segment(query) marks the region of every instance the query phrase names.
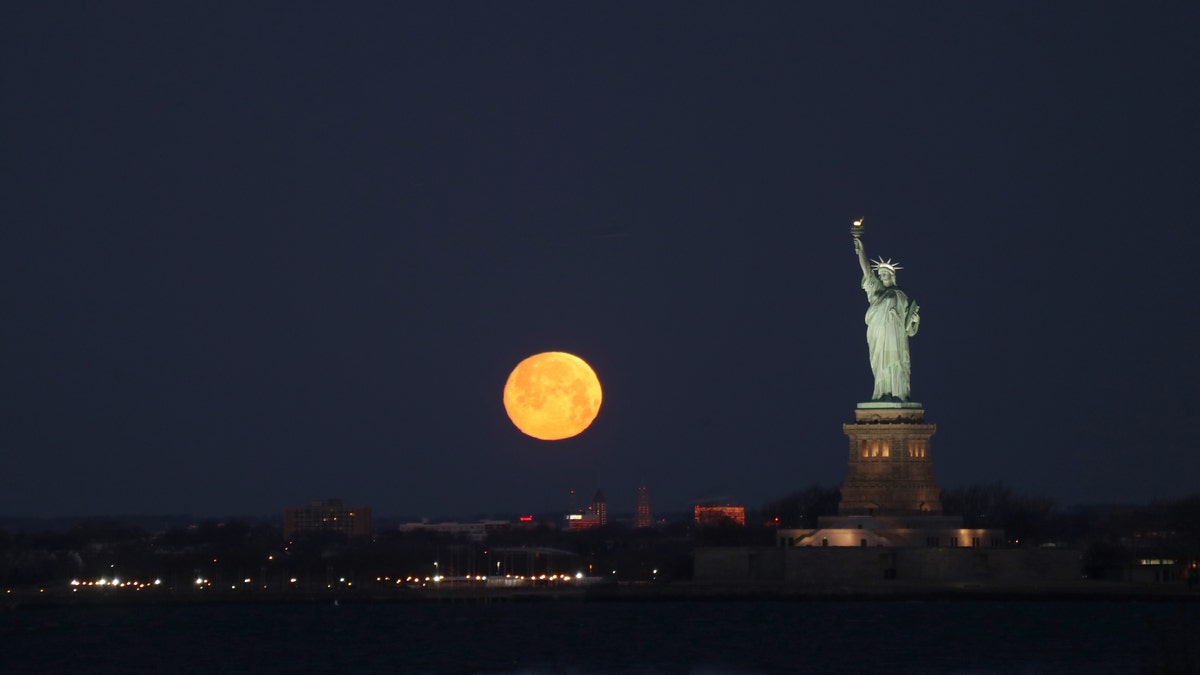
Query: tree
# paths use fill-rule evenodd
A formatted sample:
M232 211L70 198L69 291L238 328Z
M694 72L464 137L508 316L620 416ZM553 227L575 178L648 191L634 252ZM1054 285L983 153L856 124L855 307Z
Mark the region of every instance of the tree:
M763 507L763 514L768 522L778 518L778 526L788 528L817 527L817 518L821 516L836 515L840 499L840 488L836 485L826 487L818 482L808 487L776 500L767 502Z
M1010 540L1033 543L1046 539L1050 531L1050 516L1054 506L1053 500L1047 497L1015 494L1013 490L1001 482L970 485L962 488L943 491L941 500L945 514L962 516L965 527L1003 529Z

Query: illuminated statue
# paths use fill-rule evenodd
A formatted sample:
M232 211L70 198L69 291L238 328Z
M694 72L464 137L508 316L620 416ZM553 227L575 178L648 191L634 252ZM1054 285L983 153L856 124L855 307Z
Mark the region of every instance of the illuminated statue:
M863 273L862 286L867 295L869 306L865 316L871 368L874 374L875 384L872 399L886 401L907 401L909 397L911 364L907 338L916 335L919 325L918 306L896 284L896 271L902 268L889 260L873 261L870 267L861 239L861 221L857 221L854 242L855 250Z

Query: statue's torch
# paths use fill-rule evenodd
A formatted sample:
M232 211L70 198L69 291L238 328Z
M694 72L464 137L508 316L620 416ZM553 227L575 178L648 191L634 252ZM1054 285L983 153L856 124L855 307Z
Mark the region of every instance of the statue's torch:
M859 239L862 235L864 218L861 218L852 222L851 233L855 239Z

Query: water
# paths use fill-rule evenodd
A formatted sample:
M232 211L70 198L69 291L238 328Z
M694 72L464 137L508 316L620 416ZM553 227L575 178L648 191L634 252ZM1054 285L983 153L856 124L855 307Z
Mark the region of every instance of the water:
M434 603L53 608L0 612L0 673L236 673L646 673L1092 673L1197 672L1196 649L1200 611L1196 603L1075 602L550 602L475 604Z

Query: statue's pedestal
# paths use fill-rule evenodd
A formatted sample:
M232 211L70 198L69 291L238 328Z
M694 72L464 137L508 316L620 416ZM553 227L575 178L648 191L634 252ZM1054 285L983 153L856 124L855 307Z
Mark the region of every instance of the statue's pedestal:
M1003 530L964 527L963 517L943 515L939 489L933 478L930 440L937 426L927 423L921 403L871 401L857 404L854 423L842 425L849 440L848 473L842 487L838 515L818 517L817 529L788 528L776 530L778 548L892 548L886 554L865 554L864 560L877 560L882 567L873 571L865 567L850 569L854 559L848 553L838 558L806 558L796 569L810 570L816 561L831 560L826 579L859 579L864 580L905 578L914 580L990 578L987 555L920 555L910 553L913 564L900 564L897 551L924 548L996 548L1004 546Z
M844 433L849 437L848 475L842 486L839 516L851 516L941 514L940 491L933 478L929 440L936 430L936 425L925 423L922 404L914 402L872 402L858 403L854 424L843 424Z

